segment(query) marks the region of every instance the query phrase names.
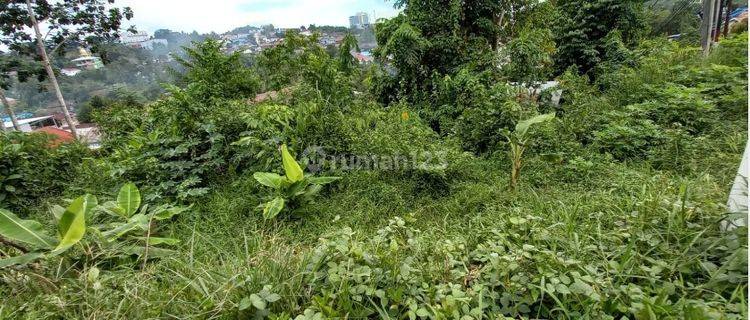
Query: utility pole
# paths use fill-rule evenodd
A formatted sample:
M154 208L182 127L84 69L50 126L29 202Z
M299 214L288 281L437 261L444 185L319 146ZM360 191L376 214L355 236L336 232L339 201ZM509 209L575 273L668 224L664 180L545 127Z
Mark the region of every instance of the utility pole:
M708 56L710 49L712 38L711 36L713 23L713 15L715 0L703 0L702 9L702 18L700 30L701 38L701 45L703 52L704 57Z

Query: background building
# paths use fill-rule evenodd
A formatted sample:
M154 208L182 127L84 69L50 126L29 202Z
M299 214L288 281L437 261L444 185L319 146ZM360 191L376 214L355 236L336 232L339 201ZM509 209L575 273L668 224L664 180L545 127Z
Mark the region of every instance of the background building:
M369 25L369 18L367 13L363 12L359 12L354 15L349 17L350 27L350 28L355 29L361 29Z

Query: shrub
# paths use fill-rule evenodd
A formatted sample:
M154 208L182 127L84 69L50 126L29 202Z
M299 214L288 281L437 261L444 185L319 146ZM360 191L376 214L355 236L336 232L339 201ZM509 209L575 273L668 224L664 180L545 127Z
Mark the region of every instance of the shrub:
M704 99L697 88L689 88L677 85L671 85L654 91L654 95L651 101L643 103L632 105L626 107L631 116L649 119L653 121L654 123L664 127L674 127L683 128L687 131L694 134L705 132L716 121L714 105Z
M112 146L111 160L114 164L113 173L116 177L125 177L143 186L149 195L155 197L165 196L182 200L203 195L208 191L207 185L210 180L245 164L230 163L236 149L230 144L239 138L241 132L246 131L246 124L237 116L246 106L245 102L219 99L204 100L204 88L199 83L185 89L171 88L171 96L151 104L144 114L129 113L128 115L144 117L145 121L137 128L129 134L123 136L123 140L106 142L107 146Z
M34 133L7 132L0 134L0 207L16 212L24 216L43 199L61 194L72 182L83 159L89 155L89 151L84 145L77 143L69 143L54 147L50 145L52 137L45 134Z
M717 47L713 49L708 59L709 64L710 63L736 67L743 67L746 71L748 67L748 32L742 32L742 33L734 35L728 38L723 38L719 43ZM745 22L745 28L747 25Z
M617 116L621 120L616 120L604 126L601 130L594 132L594 139L593 144L599 151L608 153L618 160L637 159L643 159L649 150L656 146L660 145L664 142L663 129L650 120L640 119L633 119L624 114L618 114Z
M80 242L86 242L85 254L91 259L100 261L110 259L135 256L142 260L145 265L149 257L160 257L170 252L161 245L175 245L179 240L155 236L157 230L156 221L170 219L188 208L163 205L150 207L141 203L141 196L137 187L130 182L121 187L115 201L108 201L101 205L97 202L97 198L88 194L74 199L66 209L56 204L50 209L58 229L58 237L52 237L43 228L42 224L33 220L22 220L9 211L0 208L0 236L4 238L3 244L9 245L21 254L0 260L0 268L16 265L25 265L40 259L54 258L67 251ZM96 213L108 213L108 218ZM80 259L71 255L74 260Z
M522 167L523 154L528 146L530 138L529 136L529 130L532 126L555 119L555 113L539 115L534 117L520 121L516 124L515 129L512 133L506 130L505 134L510 146L509 154L511 161L511 166L510 185L511 190L515 189Z
M240 53L225 54L222 49L223 43L214 39L209 39L203 42L193 43L193 47L183 47L185 56L171 55L181 65L181 70L171 70L176 79L176 85L183 86L200 84L211 94L206 97L230 99L236 99L252 97L260 91L260 78L250 69L243 65Z

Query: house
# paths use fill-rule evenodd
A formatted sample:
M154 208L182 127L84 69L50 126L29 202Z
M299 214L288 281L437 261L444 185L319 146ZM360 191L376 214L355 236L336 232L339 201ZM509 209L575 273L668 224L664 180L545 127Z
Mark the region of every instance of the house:
M63 130L62 129L50 126L39 128L32 131L34 133L43 133L49 135L53 137L49 144L50 147L56 147L64 143L68 143L76 141L71 132Z
M353 55L356 60L361 64L368 64L373 62L374 60L375 59L371 56L363 53L358 52L354 52Z
M68 76L75 76L83 70L76 68L63 68L59 70L63 75Z
M126 32L120 33L119 38L120 42L123 44L127 45L131 45L143 42L149 40L150 38L149 34L143 31L136 33Z
M75 59L71 60L78 68L87 70L98 69L102 68L103 64L100 58L95 56L92 56L87 50L83 48L79 48L80 57Z
M99 129L95 124L87 123L76 125L76 130L80 141L86 144L91 149L96 149L100 148L101 137Z
M19 125L22 132L31 132L36 129L50 126L59 127L61 123L56 120L53 116L45 116L41 117L38 117L18 120ZM4 121L4 125L6 129L13 129L13 125L12 121Z

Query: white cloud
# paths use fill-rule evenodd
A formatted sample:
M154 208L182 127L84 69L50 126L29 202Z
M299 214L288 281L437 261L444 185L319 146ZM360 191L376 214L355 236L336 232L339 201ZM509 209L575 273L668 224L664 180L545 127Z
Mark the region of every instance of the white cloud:
M177 31L196 31L205 33L213 31L219 33L228 31L236 27L271 23L278 27L297 27L310 24L325 25L348 25L348 17L358 11L366 11L372 16L374 11L378 18L394 16L397 12L391 5L383 0L324 0L312 1L290 0L222 0L211 1L191 0L116 0L115 6L130 6L136 16L125 25L134 24L138 29L152 32L157 29L166 28Z

